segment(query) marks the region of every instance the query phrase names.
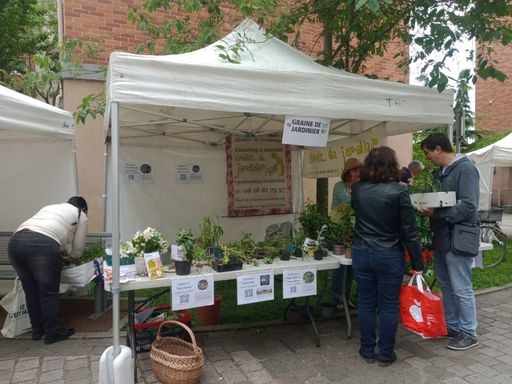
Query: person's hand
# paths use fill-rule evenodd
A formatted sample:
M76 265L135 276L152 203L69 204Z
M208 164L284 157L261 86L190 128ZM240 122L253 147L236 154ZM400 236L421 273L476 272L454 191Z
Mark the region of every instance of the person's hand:
M432 208L416 207L417 210L422 214L426 216L427 216L431 217L433 214L434 213L434 209Z
M413 270L413 274L416 275L422 275L422 272L424 271L419 271Z
M63 249L62 248L61 253L63 257L68 257L68 253L67 249Z

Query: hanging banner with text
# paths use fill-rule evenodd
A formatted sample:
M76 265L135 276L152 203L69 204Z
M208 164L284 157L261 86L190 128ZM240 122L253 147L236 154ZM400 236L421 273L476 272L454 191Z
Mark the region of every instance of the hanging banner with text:
M349 158L354 157L362 162L370 150L378 146L386 145L388 139L379 132L377 128L351 137L341 139L328 143L327 147L322 149L313 148L304 150L303 177L318 178L340 176L345 162Z
M286 116L283 130L282 143L285 144L315 147L324 147L327 145L330 123L330 119L314 117L292 116Z
M291 151L289 146L282 145L279 137L269 136L254 138L226 136L226 143L228 206L228 217L234 217L291 213L293 208L291 170Z

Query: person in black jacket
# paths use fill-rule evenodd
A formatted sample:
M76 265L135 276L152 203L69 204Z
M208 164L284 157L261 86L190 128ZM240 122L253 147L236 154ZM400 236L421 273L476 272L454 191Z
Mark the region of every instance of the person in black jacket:
M415 222L415 211L405 186L399 184L399 167L394 150L386 146L371 149L360 172L360 181L352 186L352 206L355 212L356 221L352 247L353 255L353 270L358 288L358 322L361 335L359 355L369 363L378 360L380 366L388 366L397 359L394 349L397 326L399 318L399 295L405 270L404 245L410 253L413 271L421 273L423 266L418 232ZM379 323L377 328L377 310ZM378 345L378 353L374 352ZM378 338L376 333L378 327Z

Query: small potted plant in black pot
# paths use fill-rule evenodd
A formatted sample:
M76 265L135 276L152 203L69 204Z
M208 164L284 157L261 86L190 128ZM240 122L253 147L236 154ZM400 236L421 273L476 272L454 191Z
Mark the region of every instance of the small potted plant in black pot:
M204 254L204 250L197 246L195 237L190 229L180 229L177 234L176 240L176 244L179 248L177 252L173 252L172 256L175 261L177 275L186 275L190 274L192 262L195 257L202 258L201 254Z

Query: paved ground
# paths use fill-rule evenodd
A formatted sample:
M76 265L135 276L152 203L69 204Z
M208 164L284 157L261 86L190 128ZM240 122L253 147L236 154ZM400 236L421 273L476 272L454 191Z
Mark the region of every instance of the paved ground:
M398 362L384 369L374 364L368 364L358 357L358 332L356 327L354 336L348 341L344 321L340 319L318 321L323 345L319 348L315 347L312 330L308 323L273 326L254 329L208 332L196 332L199 344L204 349L206 360L201 383L252 383L256 384L277 383L288 384L303 383L307 384L340 383L447 383L451 384L474 383L512 383L512 287L496 290L478 295L479 347L463 352L447 350L445 340L423 340L401 328L398 333L397 346ZM75 384L96 383L98 379L98 363L100 355L113 341L108 333L75 334L72 339L49 346L26 338L12 340L0 338L0 383L71 383ZM139 356L139 383L156 383L147 353Z

